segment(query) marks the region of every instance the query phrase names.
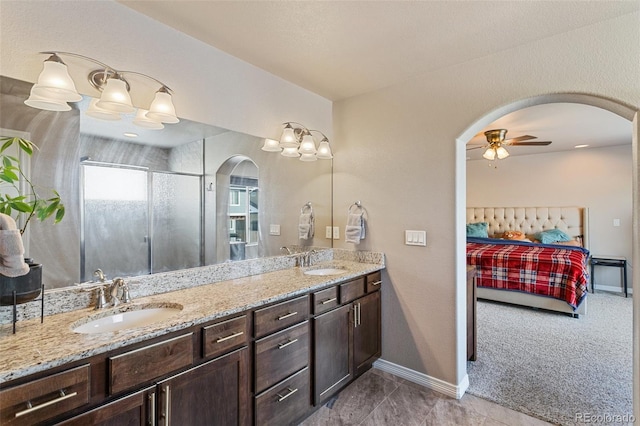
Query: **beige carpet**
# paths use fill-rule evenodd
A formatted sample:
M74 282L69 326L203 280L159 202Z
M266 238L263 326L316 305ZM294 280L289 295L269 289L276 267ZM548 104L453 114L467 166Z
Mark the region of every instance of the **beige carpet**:
M632 298L600 292L588 295L587 314L575 319L567 315L478 300L478 360L467 364L470 382L469 393L498 403L510 408L559 425L579 425L589 423L615 424L618 416L632 415Z

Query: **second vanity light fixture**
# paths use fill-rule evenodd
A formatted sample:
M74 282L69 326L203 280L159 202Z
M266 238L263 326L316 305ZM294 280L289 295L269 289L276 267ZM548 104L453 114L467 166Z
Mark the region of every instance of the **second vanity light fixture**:
M44 67L32 89L29 97L24 103L29 106L40 109L52 111L68 111L72 108L67 103L82 101L82 97L77 91L74 82L69 75L67 67L59 56L69 56L79 58L97 64L100 68L90 72L87 77L91 85L103 93L99 99L93 99L86 113L90 116L105 120L119 120L122 113L132 113L137 110L132 104L129 93L130 87L129 82L123 77L127 74L141 76L154 81L161 85L148 109L138 109L136 116L132 122L136 125L150 129L160 129L164 127L163 123L179 123L171 97L171 90L167 85L148 75L133 71L119 71L97 60L76 53L47 51L39 53L52 55L44 63Z
M309 129L299 123L293 122L285 122L283 132L280 141L270 139L266 139L262 150L270 152L280 152L282 156L293 158L298 158L302 161L315 161L318 159L332 159L333 157L328 137L318 130ZM312 132L316 132L323 136L317 148L313 137Z

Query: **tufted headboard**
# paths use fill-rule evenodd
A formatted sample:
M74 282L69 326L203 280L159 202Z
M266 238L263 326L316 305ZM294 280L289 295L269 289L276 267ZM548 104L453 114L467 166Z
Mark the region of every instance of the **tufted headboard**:
M589 248L588 231L588 209L583 207L466 207L466 223L487 222L489 226L488 233L492 235L511 230L517 230L529 235L542 231L557 228L574 238L582 235L584 248Z

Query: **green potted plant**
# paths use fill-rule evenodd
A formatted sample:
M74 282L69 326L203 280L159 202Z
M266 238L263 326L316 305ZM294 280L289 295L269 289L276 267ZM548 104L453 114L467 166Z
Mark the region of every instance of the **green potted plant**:
M65 213L65 208L57 191L51 189L52 196L45 198L38 193L36 185L30 180L29 175L23 168L19 158L8 154L7 150L13 146L17 147L18 152L22 152L31 157L38 148L34 143L23 138L15 137L0 137L0 201L0 212L11 217L20 224L19 233L23 235L30 221L35 218L43 222L51 217L55 224L61 221ZM35 263L32 259L24 258L29 267L29 272L23 276L11 277L0 274L0 305L10 305L14 303L12 292L16 292L17 303L24 303L35 298L40 294L42 278L42 265Z

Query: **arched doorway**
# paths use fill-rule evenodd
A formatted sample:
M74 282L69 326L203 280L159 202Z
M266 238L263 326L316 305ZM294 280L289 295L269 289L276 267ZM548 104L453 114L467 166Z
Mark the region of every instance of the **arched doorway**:
M638 177L639 161L638 147L640 134L639 123L639 112L633 107L611 99L586 94L568 93L542 95L520 100L498 108L483 116L464 131L456 140L456 227L457 231L456 242L456 280L457 308L456 318L458 375L460 385L465 391L469 384L466 367L466 275L465 236L466 180L466 144L472 137L486 126L506 114L526 107L548 103L575 103L589 105L607 110L633 122L632 138L633 184L633 257L631 261L633 265L640 265L640 202ZM640 297L635 296L634 300L633 347L633 374L634 412L637 416L640 412L640 337ZM640 268L636 267L633 271L632 281L636 283L640 282Z

